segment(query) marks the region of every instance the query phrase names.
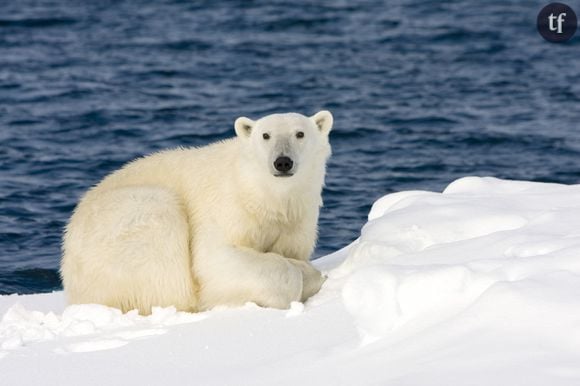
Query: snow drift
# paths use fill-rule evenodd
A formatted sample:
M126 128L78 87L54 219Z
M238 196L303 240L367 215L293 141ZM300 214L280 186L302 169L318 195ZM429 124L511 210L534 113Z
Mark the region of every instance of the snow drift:
M295 302L290 310L263 309L251 304L235 309L222 308L199 314L180 313L171 308L154 310L151 316L145 317L97 305L66 306L62 293L0 297L0 373L4 384L190 384L334 384L444 385L455 384L484 385L580 385L580 185L573 186L469 177L454 182L441 193L415 191L390 194L375 202L359 239L346 248L314 262L329 275L320 293L303 305Z

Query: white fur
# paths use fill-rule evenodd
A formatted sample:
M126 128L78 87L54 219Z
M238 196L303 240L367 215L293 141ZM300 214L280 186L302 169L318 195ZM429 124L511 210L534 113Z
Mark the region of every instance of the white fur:
M266 307L287 308L292 301L304 300L318 291L324 279L308 262L316 241L317 223L326 162L330 154L328 135L332 125L332 115L324 110L310 118L297 114L274 114L255 121L242 117L235 122L237 137L197 149L169 150L136 160L108 176L82 198L69 222L64 236L61 272L66 293L71 303L100 303L125 310L137 309L143 314L150 314L152 306L175 306L180 310L195 311L208 309L217 305L238 305L250 301ZM278 156L288 156L294 160L291 177L277 177L273 163ZM304 138L296 138L297 131L304 132ZM267 141L263 137L264 132L271 136Z

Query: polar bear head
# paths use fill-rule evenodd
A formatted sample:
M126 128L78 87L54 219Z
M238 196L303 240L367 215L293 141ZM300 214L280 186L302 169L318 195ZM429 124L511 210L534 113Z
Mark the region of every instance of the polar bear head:
M329 111L321 111L310 117L295 113L277 114L269 115L255 121L245 117L238 118L235 122L235 130L242 143L245 162L250 163L242 166L245 168L253 168L254 172L278 180L287 180L298 179L313 172L324 172L326 161L331 152L328 137L334 119Z

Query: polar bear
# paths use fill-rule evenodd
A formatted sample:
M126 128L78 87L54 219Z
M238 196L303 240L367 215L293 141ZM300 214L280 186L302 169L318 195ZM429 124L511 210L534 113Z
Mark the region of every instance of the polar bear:
M200 148L182 149L164 151L133 161L107 177L83 196L73 214L64 232L61 274L66 294L70 303L98 303L118 308L126 312L137 308L141 314L149 314L153 306L174 306L179 310L195 312L209 309L217 305L240 305L250 301L265 307L288 308L292 301L303 301L319 291L324 278L309 262L317 237L317 223L327 160L331 153L328 137L334 120L330 112L322 111L310 117L294 113L268 115L256 121L241 116L234 122L236 137Z

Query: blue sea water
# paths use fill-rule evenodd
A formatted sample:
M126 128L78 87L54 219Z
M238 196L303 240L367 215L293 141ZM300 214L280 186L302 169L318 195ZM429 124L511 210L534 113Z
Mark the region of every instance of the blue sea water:
M441 190L455 178L467 175L487 175L515 179L576 183L580 181L580 36L563 45L545 42L536 31L535 19L545 1L438 1L424 0L372 1L120 1L21 0L0 2L0 293L49 291L60 287L58 272L61 232L80 195L104 176L134 158L167 147L203 145L233 135L233 121L242 114L254 118L274 112L294 111L311 114L321 109L332 110L336 124L331 136L334 154L329 164L316 256L336 250L356 238L373 201L386 193L411 189ZM580 2L568 3L579 12Z

